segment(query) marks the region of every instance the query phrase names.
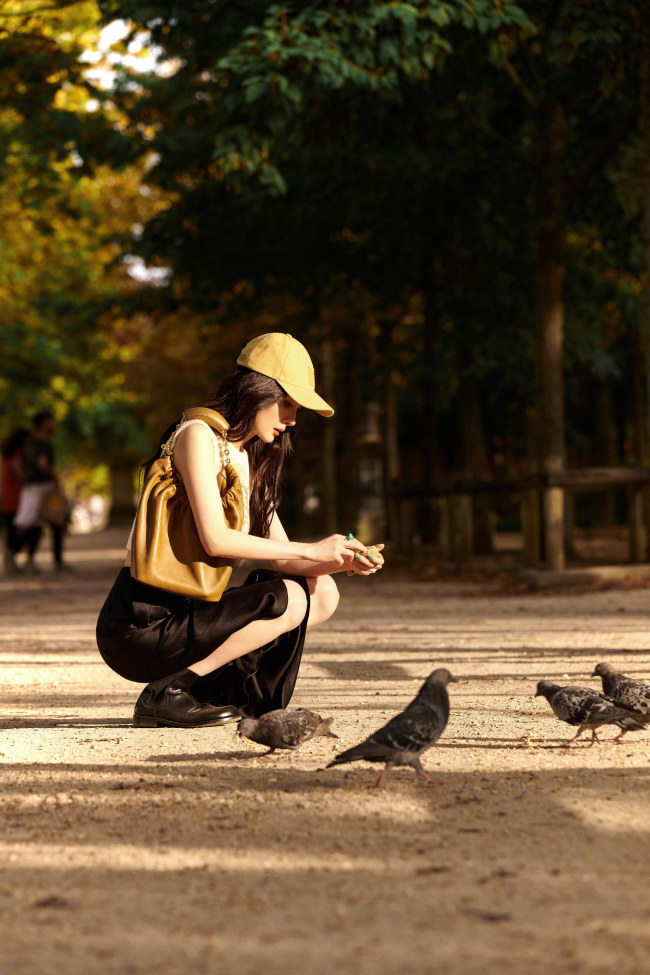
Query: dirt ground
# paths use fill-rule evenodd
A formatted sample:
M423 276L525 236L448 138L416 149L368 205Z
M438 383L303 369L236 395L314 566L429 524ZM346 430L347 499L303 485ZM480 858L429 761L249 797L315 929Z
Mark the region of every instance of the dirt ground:
M108 671L95 649L93 624L119 563L124 532L72 538L68 555L76 573L54 576L45 551L39 578L0 576L0 650L4 673L0 741L0 955L3 970L18 975L145 975L368 973L636 973L647 971L650 942L650 889L642 868L650 851L650 731L627 735L621 745L562 747L573 731L553 717L545 700L533 697L537 679L599 686L589 675L598 661L611 661L626 673L650 678L649 591L642 588L575 593L504 593L486 583L415 582L389 569L373 579L341 579L342 601L335 618L309 635L294 703L333 716L340 742L318 738L294 757L247 758L258 746L234 739L235 725L203 730L132 729L130 719L139 688ZM356 743L407 704L433 666L447 666L461 682L450 687L451 715L447 730L423 762L438 784L428 786L409 769L391 771L386 792L374 787L378 769L365 763L324 770L337 750Z

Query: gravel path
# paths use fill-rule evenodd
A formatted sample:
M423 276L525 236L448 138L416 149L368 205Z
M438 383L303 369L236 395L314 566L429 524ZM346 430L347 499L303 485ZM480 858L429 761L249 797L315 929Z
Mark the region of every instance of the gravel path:
M648 590L510 595L462 583L413 583L389 571L367 580L341 578L342 604L332 621L310 634L293 703L333 716L340 743L322 738L306 744L297 757L244 758L260 746L234 739L234 726L204 730L132 729L129 719L139 688L108 671L95 650L93 624L119 563L124 532L96 536L71 538L69 557L77 572L55 577L45 558L40 578L0 577L0 651L5 675L0 740L0 945L4 971L34 975L167 975L385 973L636 973L646 971L650 937L650 891L642 867L650 848L650 731L627 735L621 744L561 746L574 732L554 719L545 700L533 697L537 679L599 685L589 677L597 661L608 660L627 673L650 678ZM406 704L434 665L447 667L463 682L450 687L452 711L447 731L423 762L438 784L428 786L407 769L389 772L387 792L373 788L378 769L365 763L324 770L336 750L358 741Z

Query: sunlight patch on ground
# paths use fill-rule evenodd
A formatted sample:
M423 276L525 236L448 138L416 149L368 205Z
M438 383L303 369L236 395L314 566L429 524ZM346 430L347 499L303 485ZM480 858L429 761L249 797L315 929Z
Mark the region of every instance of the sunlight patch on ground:
M555 797L558 804L567 812L581 820L585 826L612 833L621 833L627 836L631 833L650 834L650 823L647 818L648 806L647 797L635 799L630 797L629 792L621 791L619 798L614 791L605 795L582 797L582 801L576 802L575 794L566 799L560 795Z
M171 871L181 869L207 869L250 872L265 871L338 873L348 871L362 871L383 876L387 873L404 874L404 858L376 857L353 857L332 852L321 856L316 854L302 855L269 850L236 851L223 849L170 847L155 849L145 845L127 844L112 845L78 844L44 845L39 843L1 843L0 858L8 868L14 867L21 870L33 868L43 869L96 868L118 871L132 871L136 862L138 871Z

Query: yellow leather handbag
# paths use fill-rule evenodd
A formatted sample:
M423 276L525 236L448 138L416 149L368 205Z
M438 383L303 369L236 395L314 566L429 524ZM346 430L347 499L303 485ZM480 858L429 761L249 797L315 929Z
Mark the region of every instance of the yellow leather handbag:
M139 581L168 591L211 602L219 601L229 580L233 566L231 561L208 555L201 543L193 514L182 480L173 467L173 436L163 447L163 455L152 464L145 482L137 511L132 541L131 574ZM226 463L217 476L226 522L231 529L240 530L244 520L242 484L237 473L229 461L227 434L228 424L221 414L204 407L185 410L180 422L191 419L202 419L224 439Z

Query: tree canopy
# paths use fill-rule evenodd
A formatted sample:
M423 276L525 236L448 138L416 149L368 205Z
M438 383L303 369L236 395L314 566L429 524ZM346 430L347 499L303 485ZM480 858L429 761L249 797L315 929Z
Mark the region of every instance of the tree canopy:
M3 235L5 281L17 281L4 341L14 365L3 387L5 404L45 394L92 438L101 430L139 450L141 430L165 425L165 411L209 390L249 335L272 329L291 331L310 346L337 405L336 439L341 470L353 468L375 407L380 412L379 439L395 424L404 466L422 484L464 472L483 478L567 461L588 463L602 455L628 462L639 456L639 416L646 409L640 350L644 327L643 155L640 126L645 21L642 0L469 0L272 2L103 0L64 4L52 15L44 4L16 3L15 11L34 11L3 25L11 54L4 57L0 123L11 138L5 143L0 198L14 229ZM101 56L112 73L109 87L90 77L81 53L97 47L100 28L120 19L127 33ZM124 257L161 270L155 287L136 282L125 273ZM364 486L354 474L349 492L335 503L353 518ZM307 452L312 471L319 465L320 435L314 425ZM29 64L17 102L8 96L20 63ZM126 56L136 48L148 57L149 70L135 69ZM302 473L290 490L304 492L318 475ZM29 268L25 239L38 242ZM51 272L52 254L70 252ZM21 322L30 338L21 347Z

